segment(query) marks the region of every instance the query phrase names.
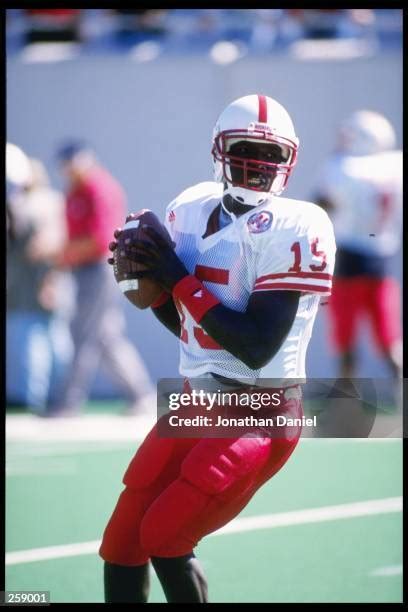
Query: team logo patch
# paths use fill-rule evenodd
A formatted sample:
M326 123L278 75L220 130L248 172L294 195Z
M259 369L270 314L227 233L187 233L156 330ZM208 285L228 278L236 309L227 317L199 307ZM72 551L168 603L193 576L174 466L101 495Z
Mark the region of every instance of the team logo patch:
M263 210L265 211L257 212L250 216L247 222L248 228L250 233L261 233L267 230L271 227L273 216L271 212Z

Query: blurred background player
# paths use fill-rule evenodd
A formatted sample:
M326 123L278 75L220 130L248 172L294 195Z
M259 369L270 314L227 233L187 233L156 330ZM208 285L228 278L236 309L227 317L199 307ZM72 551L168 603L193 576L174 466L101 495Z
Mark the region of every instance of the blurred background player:
M214 180L197 184L185 190L166 209L166 225L175 245L175 250L151 228L145 230L154 243L130 240L117 255L117 264L127 258L147 267L134 276L154 279L164 291L151 309L162 324L179 338L181 375L188 378L185 389L244 391L274 386L285 389L281 409L299 417L302 413L301 395L292 380L305 378L305 357L321 296L330 294L335 252L333 229L327 214L312 203L281 197L297 158L298 140L290 115L278 101L263 95L247 95L229 104L217 119L213 134ZM191 437L187 428L184 438L160 435L160 420L151 430L133 458L123 478L125 486L105 530L100 552L104 560L105 602L147 602L149 590L149 560L153 564L168 602L208 602L207 582L193 550L203 537L229 522L245 507L257 490L285 465L297 445L301 428L286 428L276 437L265 431L231 433L229 437ZM109 245L114 252L118 242Z
M125 195L120 185L98 161L93 151L84 142L68 142L56 152L67 185L66 206L67 241L56 257L57 263L64 268L71 268L76 287L76 300L72 324L72 333L74 345L74 358L52 412L54 416L76 414L88 396L93 377L100 363L108 376L112 377L123 391L129 403L128 414L137 414L149 409L152 389L148 373L135 347L125 336L125 321L119 292L105 260L113 228L122 223L126 213Z
M38 159L29 158L17 145L6 143L6 167L7 189L6 197L7 227L7 402L28 407L36 413L44 414L47 410L71 357L72 347L68 323L72 290L68 276L52 264L52 255L64 240L65 228L63 195L50 186L45 167Z
M392 274L393 256L400 250L402 226L402 151L395 149L396 140L394 130L389 121L381 113L360 109L342 122L339 129L336 148L323 167L316 188L317 196L314 200L327 211L333 222L338 247L332 296L329 301L329 312L332 326L334 343L340 359L340 375L345 378L357 375L357 333L364 318L369 320L378 346L394 377L402 377L401 301L399 284Z

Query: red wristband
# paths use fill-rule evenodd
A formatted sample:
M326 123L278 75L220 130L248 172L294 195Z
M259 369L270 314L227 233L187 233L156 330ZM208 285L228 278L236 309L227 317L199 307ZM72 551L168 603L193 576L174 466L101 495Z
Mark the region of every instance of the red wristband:
M151 308L157 308L167 302L170 297L170 295L167 291L163 291L155 301L151 304Z
M174 297L178 299L181 303L185 305L188 310L198 324L208 310L221 302L193 275L187 275L174 286L172 293Z

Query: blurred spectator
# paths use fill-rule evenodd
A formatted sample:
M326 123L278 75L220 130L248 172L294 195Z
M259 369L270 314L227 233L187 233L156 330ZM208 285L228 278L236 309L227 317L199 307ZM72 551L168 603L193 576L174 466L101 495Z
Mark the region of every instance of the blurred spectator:
M163 9L112 9L116 15L118 22L116 34L118 42L125 45L133 45L148 40L160 38L166 33L166 21L167 11Z
M152 388L147 371L136 349L125 336L125 317L122 311L123 298L118 289L106 259L109 253L108 246L114 229L122 225L126 216L125 195L120 185L98 161L94 153L84 142L70 142L59 149L57 156L61 166L61 170L67 182L66 211L68 238L57 258L59 265L71 268L77 288L77 295L72 327L74 346L74 358L57 402L53 409L53 415L60 416L79 413L83 402L88 398L91 382L100 362L108 376L114 379L129 400L129 413L140 413L148 407L147 403L151 398Z
M281 24L284 17L284 9L253 9L254 21L250 39L250 50L256 52L269 52L278 48L282 42L282 28Z
M251 37L251 33L254 21L254 17L253 10L243 9L225 9L220 20L220 26L222 29L222 36L224 40L239 41L248 43ZM220 13L220 10L214 10L213 13Z
M28 23L26 33L26 44L36 43L57 42L80 42L80 32L79 28L80 20L80 9L55 8L35 9L24 9Z
M340 23L346 16L347 9L287 9L288 13L299 22L303 30L303 36L309 39L338 38Z
M302 37L308 39L360 38L374 35L373 27L375 22L375 14L373 9L287 9L288 16L294 20L297 21L302 30Z
M392 258L400 250L402 225L402 151L394 149L396 141L394 130L388 120L379 113L363 110L352 114L340 126L336 148L323 167L316 185L317 203L327 210L333 221L336 236L337 248L334 285L329 307L335 347L339 355L341 377L356 376L357 360L356 347L359 328L363 319L367 318L372 326L376 342L393 375L399 378L402 374L401 305L400 287L392 272Z
M402 36L402 9L397 9L6 9L7 53L21 48L21 38L27 42L81 42L81 52L102 52L114 53L146 41L164 42L167 50L180 53L195 51L206 52L210 46L221 40L236 41L250 45L250 51L257 53L272 52L286 48L293 42L306 39L368 38L387 48L401 46Z
M6 391L8 403L26 406L39 413L45 413L71 356L72 347L68 327L70 286L65 274L54 269L51 263L51 257L64 239L65 228L62 195L50 187L46 170L40 161L28 158L23 151L11 143L7 143L6 165L7 191L7 331L6 357L7 361Z
M224 20L224 13L227 11L212 9L177 9L170 11L166 22L168 27L168 35L166 38L166 48L176 52L186 53L191 52L206 52L213 44L222 39Z

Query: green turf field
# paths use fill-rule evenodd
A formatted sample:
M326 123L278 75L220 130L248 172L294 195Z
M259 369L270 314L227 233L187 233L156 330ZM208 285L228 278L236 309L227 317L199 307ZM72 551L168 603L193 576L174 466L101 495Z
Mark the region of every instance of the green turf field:
M401 439L361 440L303 439L286 466L262 488L228 531L214 534L202 542L196 551L208 576L210 602L402 602L402 446ZM75 432L86 432L87 422L79 423L70 435L63 423L42 424L23 421L8 437L7 452L6 513L6 589L11 590L50 590L51 602L103 602L102 562L96 553L97 545L121 487L121 477L139 442L130 441L131 431L125 418L116 417L116 425L102 424L112 434L89 440ZM165 602L158 580L152 575L151 602ZM121 436L121 430L130 431L130 436ZM135 439L144 434L141 427Z

